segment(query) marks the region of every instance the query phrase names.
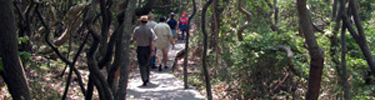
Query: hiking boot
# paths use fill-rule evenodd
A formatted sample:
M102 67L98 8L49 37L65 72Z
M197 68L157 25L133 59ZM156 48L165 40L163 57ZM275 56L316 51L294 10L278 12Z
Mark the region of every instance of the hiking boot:
M154 64L153 66L152 64L151 69L156 69L157 68Z
M143 82L143 85L141 86L147 86L147 82Z
M159 70L160 71L162 71L162 65L160 63Z

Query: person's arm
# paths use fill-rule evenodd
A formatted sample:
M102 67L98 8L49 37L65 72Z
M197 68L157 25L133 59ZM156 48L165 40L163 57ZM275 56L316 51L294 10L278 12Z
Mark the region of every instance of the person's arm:
M154 29L151 29L152 33L152 36L151 47L154 52L155 47L154 43L157 38L154 31L152 30Z
M170 27L168 25L168 29L167 27L168 31L168 34L169 32L168 36L170 40L170 44L171 42L173 49L175 45L174 40L172 37L173 37L173 35Z
M176 25L175 26L176 30L179 30L178 23L179 23L176 19Z
M133 36L131 42L132 43L136 43L136 33L135 35L136 29L134 29L133 32Z
M151 52L150 56L154 56L155 54L155 50L154 41L151 41Z
M153 29L151 29L152 36L151 41L151 52L150 56L154 56L155 54L155 40L157 39L157 35L156 37L155 33Z

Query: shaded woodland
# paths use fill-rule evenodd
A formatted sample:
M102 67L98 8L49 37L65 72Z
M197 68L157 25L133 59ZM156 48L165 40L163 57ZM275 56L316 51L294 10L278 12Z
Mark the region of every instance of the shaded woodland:
M375 48L375 18L375 0L370 0L0 0L0 32L0 82L0 99L28 100L35 99L79 99L122 100L126 99L126 90L129 78L137 67L135 50L136 46L131 40L133 28L139 25L138 18L143 15L167 16L173 11L179 19L182 13L187 12L189 19L188 23L191 31L187 31L185 52L177 60L184 62L175 64L174 69L175 75L185 82L185 89L190 88L188 83L195 87L210 100L223 99L233 100L266 99L298 99L316 100L321 99L346 100L355 99L368 100L375 99L375 62L374 58Z

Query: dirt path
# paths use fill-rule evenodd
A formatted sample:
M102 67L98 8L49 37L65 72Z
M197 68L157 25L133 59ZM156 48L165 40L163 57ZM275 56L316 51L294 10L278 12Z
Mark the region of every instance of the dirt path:
M205 100L205 97L203 96L197 91L193 89L184 89L184 83L173 75L171 69L171 67L167 68L169 69L164 69L161 72L156 69L152 69L151 71L150 82L147 86L142 86L142 82L140 77L139 70L135 70L135 74L129 79L129 82L127 92L127 99L130 100ZM170 50L169 54L168 67L173 65L176 54L180 51L184 49L185 45L184 42L176 42L175 48Z

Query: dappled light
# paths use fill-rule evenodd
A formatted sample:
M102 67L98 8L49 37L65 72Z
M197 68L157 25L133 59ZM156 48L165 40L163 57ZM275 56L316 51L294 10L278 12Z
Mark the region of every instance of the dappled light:
M0 0L0 66L0 100L140 100L291 100L375 100L375 4L374 0Z

